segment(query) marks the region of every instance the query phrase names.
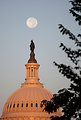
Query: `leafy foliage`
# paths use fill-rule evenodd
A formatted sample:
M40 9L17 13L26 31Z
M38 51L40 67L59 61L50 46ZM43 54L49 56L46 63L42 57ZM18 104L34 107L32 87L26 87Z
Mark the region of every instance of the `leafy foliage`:
M70 12L73 16L74 18L75 16L75 20L78 21L78 24L81 25L81 14L78 13L81 13L81 0L73 0L71 1L70 1L72 5L72 9L71 7Z
M42 101L42 105L46 106L45 107L44 110L50 113L55 112L57 112L57 110L60 106L62 109L62 114L63 112L62 116L58 117L57 115L56 117L52 116L51 117L50 119L53 120L71 120L69 119L74 118L78 120L79 119L81 119L81 35L80 33L76 36L69 30L65 28L62 24L59 24L59 28L61 33L63 34L61 35L66 35L70 38L69 39L73 41L75 46L76 46L76 48L74 51L72 48L68 48L62 43L60 44L60 48L62 48L62 49L65 53L69 59L73 64L73 67L72 64L68 66L64 64L59 64L55 62L54 61L55 66L57 66L59 70L60 73L69 80L71 81L70 84L69 88L64 88L60 90L59 90L57 94L54 94L53 98L49 101L45 100ZM72 4L72 8L69 10L71 14L72 14L75 19L76 22L78 22L78 25L81 26L81 0L71 0L70 3Z

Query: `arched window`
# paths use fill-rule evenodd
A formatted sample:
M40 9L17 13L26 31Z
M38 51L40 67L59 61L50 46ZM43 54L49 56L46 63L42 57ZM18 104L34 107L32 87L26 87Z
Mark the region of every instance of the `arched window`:
M28 103L26 103L26 107L28 107Z
M23 107L23 103L22 102L21 107Z
M38 104L36 102L36 107L38 107Z
M40 105L41 109L43 105L41 103Z
M17 107L19 107L19 104L17 104Z
M31 107L33 107L33 103L31 103Z
M31 70L31 77L33 77L33 67Z
M15 108L15 104L14 103L13 108Z
M10 109L12 106L12 104L10 104Z

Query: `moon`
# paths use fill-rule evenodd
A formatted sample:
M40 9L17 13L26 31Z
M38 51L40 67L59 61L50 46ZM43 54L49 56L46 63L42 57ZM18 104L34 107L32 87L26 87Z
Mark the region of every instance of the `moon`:
M37 19L33 17L31 17L26 20L26 24L29 28L33 29L34 28L38 25Z

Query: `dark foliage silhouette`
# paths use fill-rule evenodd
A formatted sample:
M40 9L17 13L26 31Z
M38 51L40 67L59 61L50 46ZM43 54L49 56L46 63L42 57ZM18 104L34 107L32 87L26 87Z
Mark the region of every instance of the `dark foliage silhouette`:
M59 24L59 28L62 35L66 35L68 36L70 40L72 40L76 48L73 50L72 48L68 48L67 46L62 43L61 42L60 46L67 56L67 58L74 64L71 64L68 66L64 64L59 64L55 62L54 61L54 65L58 67L59 72L69 80L70 80L70 85L68 89L64 88L60 90L59 90L57 94L54 94L53 98L49 101L45 100L42 101L42 105L45 106L44 109L46 111L49 113L56 112L59 107L63 108L62 109L62 114L63 112L62 116L58 117L58 116L55 117L51 116L50 120L70 120L71 118L75 118L77 120L81 120L81 33L80 33L75 36L76 35L71 32L71 31L66 28L61 24ZM81 0L70 0L72 1L68 1L70 2L72 6L70 10L69 8L70 13L72 14L79 26L81 26ZM80 29L81 31L81 28Z

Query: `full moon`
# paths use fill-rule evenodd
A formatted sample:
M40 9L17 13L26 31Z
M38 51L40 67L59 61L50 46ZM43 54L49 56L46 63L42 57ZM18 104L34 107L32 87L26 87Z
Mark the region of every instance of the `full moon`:
M34 28L38 25L37 19L33 17L31 17L26 20L26 24L29 28L33 29Z

